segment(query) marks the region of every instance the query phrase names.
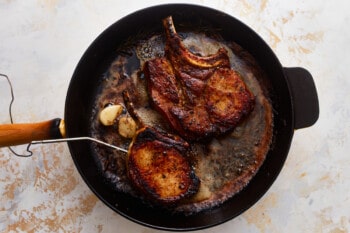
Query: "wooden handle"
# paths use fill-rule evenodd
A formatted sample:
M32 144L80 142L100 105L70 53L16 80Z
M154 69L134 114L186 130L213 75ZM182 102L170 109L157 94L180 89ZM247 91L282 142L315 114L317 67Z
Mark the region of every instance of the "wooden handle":
M55 139L64 137L64 121L58 118L52 120L41 122L36 123L14 124L10 124L0 125L0 147L11 146L29 143L36 140Z

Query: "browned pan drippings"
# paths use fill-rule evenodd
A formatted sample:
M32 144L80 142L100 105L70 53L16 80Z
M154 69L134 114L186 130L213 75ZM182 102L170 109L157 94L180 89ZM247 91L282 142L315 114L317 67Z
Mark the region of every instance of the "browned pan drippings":
M229 53L231 67L240 73L245 83L255 97L255 107L248 117L231 132L223 136L217 137L204 142L191 142L191 160L196 174L201 182L199 193L175 206L173 210L186 213L196 212L219 205L234 195L247 185L256 173L264 161L271 142L273 125L272 107L262 82L264 74L250 55L235 43L231 42L223 42L203 34L191 32L193 33L181 33L184 43L193 53L205 55L214 54L219 48L224 47ZM116 104L123 103L122 91L127 90L131 95L131 99L135 106L137 112L146 125L156 127L166 132L174 133L158 113L151 107L146 87L146 82L142 69L144 62L153 58L164 56L164 35L154 35L147 39L138 42L118 55L107 71L100 89L101 91L96 100L94 117L92 121L92 136L109 143L127 148L132 140L121 137L118 133L117 124L107 127L101 125L98 119L98 114L103 107L111 103ZM136 195L136 194L127 177L125 154L105 147L96 146L96 160L108 181L116 190Z

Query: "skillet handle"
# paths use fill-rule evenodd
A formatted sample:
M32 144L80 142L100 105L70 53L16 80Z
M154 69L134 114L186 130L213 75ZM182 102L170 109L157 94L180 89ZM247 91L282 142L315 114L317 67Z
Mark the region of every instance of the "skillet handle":
M0 147L12 146L29 143L36 140L55 139L61 138L65 136L64 121L58 118L47 121L35 123L15 124L10 124L0 125Z
M298 67L293 67L289 68L284 68L284 72L289 84L291 91L292 102L294 106L294 117L295 119L294 128L297 129L303 128L311 126L318 120L319 114L319 104L317 92L312 76L306 69Z

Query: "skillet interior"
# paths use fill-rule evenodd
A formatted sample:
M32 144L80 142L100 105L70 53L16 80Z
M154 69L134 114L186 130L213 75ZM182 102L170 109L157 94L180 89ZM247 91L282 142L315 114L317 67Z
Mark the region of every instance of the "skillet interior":
M294 129L293 116L293 108L291 101L290 92L280 64L270 48L256 33L236 19L232 17L212 9L193 5L174 4L152 7L134 13L120 20L108 28L95 40L82 57L73 75L67 94L65 113L67 136L70 137L90 135L90 119L97 90L103 74L108 68L115 56L119 45L130 39L154 32L162 32L161 20L167 16L172 15L177 24L190 24L195 28L205 25L210 25L226 40L235 42L252 54L267 75L270 97L272 101L274 112L274 126L273 143L261 168L246 188L222 205L212 209L189 216L185 216L180 214L174 215L159 209L144 204L139 200L123 193L118 193L112 190L104 181L104 177L98 171L90 144L86 142L68 142L69 148L76 166L86 183L97 196L112 209L131 220L147 226L169 230L192 230L204 228L219 224L235 217L253 205L270 187L280 171L286 159Z

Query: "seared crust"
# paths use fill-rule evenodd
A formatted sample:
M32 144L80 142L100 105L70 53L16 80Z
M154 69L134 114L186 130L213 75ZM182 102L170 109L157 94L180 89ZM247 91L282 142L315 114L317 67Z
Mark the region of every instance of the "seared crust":
M237 125L242 117L247 115L252 111L254 104L254 98L241 79L239 73L231 69L218 68L210 78L207 83L206 89L204 95L206 105L206 109L210 117L211 122L220 126L225 126L229 127L233 125Z
M223 48L219 49L216 54L208 56L198 56L190 52L182 43L181 39L176 32L171 17L167 17L163 22L166 32L167 39L165 49L166 57L154 59L146 62L144 66L144 72L148 82L148 87L150 98L155 109L161 113L169 123L173 129L177 131L181 136L188 140L199 140L225 133L231 130L247 115L252 111L255 102L254 97L245 84L238 73L230 68L230 63L227 51Z
M199 187L199 180L194 173L186 155L189 144L180 138L175 136L163 134L150 127L144 127L138 131L130 146L127 159L128 173L130 179L134 186L147 198L154 203L163 204L173 204L184 198L188 197L196 193Z

